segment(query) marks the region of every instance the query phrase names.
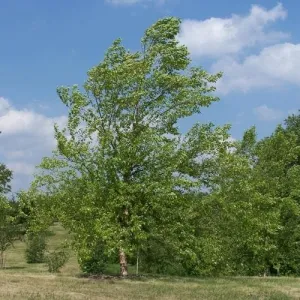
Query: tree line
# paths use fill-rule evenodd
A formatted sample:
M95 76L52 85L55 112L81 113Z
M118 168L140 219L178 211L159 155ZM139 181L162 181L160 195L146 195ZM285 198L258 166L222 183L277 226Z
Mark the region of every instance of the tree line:
M211 276L226 275L298 275L300 271L300 184L300 114L292 114L268 137L258 140L255 126L246 131L241 140L233 141L230 137L230 125L216 126L211 123L194 123L185 135L179 129L178 123L181 119L200 113L202 109L219 100L214 94L215 84L222 74L210 74L202 68L193 66L187 48L177 41L181 21L176 18L163 18L147 29L141 41L141 50L136 52L127 51L118 38L108 50L102 61L88 72L88 77L83 86L61 87L57 90L59 98L68 109L68 121L65 128L55 127L56 148L51 157L44 158L29 189L17 194L17 212L13 219L8 212L9 222L22 224L26 233L38 235L56 220L71 232L73 248L76 252L81 269L87 273L102 273L108 263L119 262L121 276L128 275L128 263L138 265L143 272L183 275ZM1 203L6 207L12 205L5 196L12 175L3 164L0 170L0 185Z

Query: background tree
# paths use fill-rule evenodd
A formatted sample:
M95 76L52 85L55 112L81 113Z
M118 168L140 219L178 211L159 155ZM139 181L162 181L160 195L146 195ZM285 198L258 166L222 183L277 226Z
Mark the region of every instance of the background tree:
M212 188L196 216L201 220L198 224L201 235L199 239L202 249L202 271L206 274L217 274L228 273L249 275L266 274L299 274L299 267L299 188L300 176L298 163L299 155L298 141L295 128L290 124L285 127L279 126L270 137L265 138L260 141L256 141L255 127L247 131L242 140L236 143L235 148L223 155L215 167L215 177L210 180ZM296 124L294 115L292 124Z
M256 152L258 160L255 170L255 175L257 179L257 190L267 197L272 197L276 203L276 207L280 210L280 227L278 232L277 249L277 255L270 260L270 266L274 260L276 261L276 265L280 266L281 273L299 273L300 252L299 243L299 224L300 195L299 191L300 173L299 156L300 158L300 148L297 130L293 130L296 123L288 121L286 129L279 125L274 133L269 137L265 138L258 143ZM294 120L296 116L292 116L287 119Z
M0 195L3 194L5 194L11 191L11 188L10 183L12 179L13 174L12 171L7 168L5 164L1 163L0 164ZM0 133L1 135L1 130Z
M0 194L5 194L9 192L10 192L11 188L10 183L12 179L12 171L8 169L5 165L5 164L0 163Z
M15 241L21 238L22 234L22 230L21 230L20 226L15 223L15 219L13 216L13 212L9 202L4 196L0 195L0 268L4 268L5 266L5 252L9 247L13 246L14 241Z
M0 268L5 268L5 259L4 254L7 249L12 246L14 241L21 236L20 230L14 223L14 218L13 214L14 212L13 207L6 197L6 193L10 192L11 188L10 183L12 179L12 171L7 168L4 164L0 164Z
M279 220L278 211L272 198L263 195L257 191L252 161L249 157L251 153L245 150L244 145L249 145L249 135L253 141L253 129L245 133L244 140L237 145L216 158L212 167L214 171L210 176L208 183L209 190L200 203L195 202L193 212L190 216L197 239L197 259L193 268L193 274L210 275L253 275L264 274L266 265L265 259L274 248Z
M297 143L299 146L300 140L300 111L299 109L298 114L293 114L289 115L287 119L284 121L285 129L288 132L293 132L297 137Z

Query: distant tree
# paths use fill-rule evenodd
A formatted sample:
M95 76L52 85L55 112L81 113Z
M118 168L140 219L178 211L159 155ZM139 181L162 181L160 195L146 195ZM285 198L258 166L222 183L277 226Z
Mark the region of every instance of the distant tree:
M300 191L299 187L300 179L300 148L298 136L296 117L294 116L288 118L287 127L278 126L272 135L262 140L258 143L256 152L258 158L258 162L255 168L255 175L257 179L257 190L267 197L273 198L279 211L280 220L276 248L276 256L272 258L275 264L279 266L282 273L289 273L300 274L300 249L299 244L300 234Z
M208 275L255 275L264 274L268 263L267 258L272 255L276 244L277 233L280 222L279 217L279 209L273 197L262 194L257 189L257 181L254 171L252 148L254 133L256 131L252 130L245 133L244 137L231 151L225 152L215 160L212 174L209 180L210 191L197 205L196 201L190 218L197 237L198 258L195 262L194 267L195 274Z
M0 195L3 194L7 194L5 193L10 192L11 188L10 183L12 179L12 171L8 169L5 165L6 164L0 163ZM1 135L1 130L0 133Z
M299 145L300 143L300 111L299 109L298 114L293 114L289 115L287 119L284 122L285 127L286 131L288 131L293 132L297 137L297 141Z
M13 246L14 241L20 239L21 235L21 231L19 226L15 224L14 219L12 216L12 211L11 206L10 206L8 201L2 196L0 196L0 268L4 268L5 266L5 252L9 247Z
M5 165L5 164L0 163L0 194L4 194L8 192L10 192L11 188L10 183L12 179L12 171L8 169Z

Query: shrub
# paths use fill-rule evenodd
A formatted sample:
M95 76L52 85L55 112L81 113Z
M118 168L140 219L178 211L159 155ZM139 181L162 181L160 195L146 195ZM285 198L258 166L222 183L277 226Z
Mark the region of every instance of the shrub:
M59 271L65 264L68 261L69 257L69 253L64 249L60 249L62 250L53 251L51 252L47 255L45 260L48 267L48 271L52 273L54 273L59 272Z
M27 238L26 259L27 263L43 263L45 260L46 240L45 235L44 233L29 233L27 237Z
M99 242L98 242L96 246L92 247L89 247L88 252L87 249L83 249L80 251L78 251L79 261L80 266L82 271L87 274L103 274L104 271L107 265L108 259L104 252L104 247L103 243Z

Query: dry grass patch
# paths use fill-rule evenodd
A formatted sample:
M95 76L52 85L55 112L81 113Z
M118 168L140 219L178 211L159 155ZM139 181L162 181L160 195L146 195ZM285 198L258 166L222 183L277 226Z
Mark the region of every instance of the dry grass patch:
M299 299L300 293L300 280L289 278L276 279L244 278L212 279L203 280L199 279L160 278L154 279L130 280L114 279L102 280L86 279L71 277L65 275L17 274L7 273L3 270L0 274L0 299L88 299L163 299L167 300L188 299L278 299Z

